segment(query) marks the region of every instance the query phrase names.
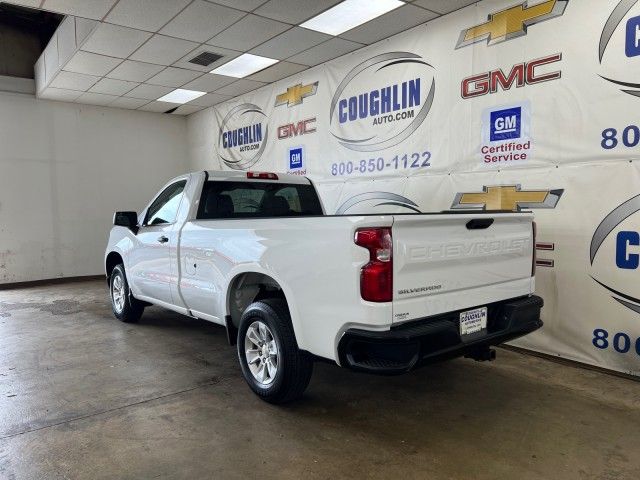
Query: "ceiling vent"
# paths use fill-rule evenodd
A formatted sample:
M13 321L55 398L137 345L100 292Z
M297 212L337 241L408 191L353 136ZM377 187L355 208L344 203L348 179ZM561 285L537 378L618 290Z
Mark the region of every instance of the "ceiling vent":
M205 51L199 54L195 57L188 61L191 63L205 67L207 67L212 64L218 60L222 58L222 56L214 53Z

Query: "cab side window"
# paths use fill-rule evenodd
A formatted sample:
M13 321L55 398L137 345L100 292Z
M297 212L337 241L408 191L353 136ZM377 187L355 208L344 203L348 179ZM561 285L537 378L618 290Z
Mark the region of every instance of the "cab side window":
M184 187L186 186L186 180L181 180L171 185L164 190L149 207L144 224L148 226L153 225L171 224L175 221L180 203L183 196Z

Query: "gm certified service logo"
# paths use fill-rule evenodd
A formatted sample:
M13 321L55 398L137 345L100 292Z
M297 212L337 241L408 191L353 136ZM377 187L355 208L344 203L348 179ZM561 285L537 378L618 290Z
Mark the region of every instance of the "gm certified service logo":
M480 42L486 41L488 45L500 43L527 34L527 28L538 23L561 16L564 12L569 0L549 0L530 7L527 1L504 10L489 15L488 21L462 31L456 46L457 49Z
M304 146L296 146L288 149L287 156L287 165L288 167L287 172L288 174L305 176L307 172L305 166L305 150Z
M498 186L483 186L483 192L457 193L451 207L453 209L468 209L491 210L518 211L522 209L552 209L556 207L564 191L563 189L549 190L522 190L520 185L500 185Z
M390 52L375 56L359 64L351 70L337 87L330 104L330 132L342 146L351 150L363 152L381 151L399 144L412 135L425 120L431 109L435 93L434 67L423 60L421 56L408 52Z
M249 103L243 103L230 110L221 122L219 133L219 141L218 148L221 158L228 167L238 170L248 169L259 161L265 149L268 137L267 117L259 106Z
M592 277L595 281L611 293L615 301L640 314L640 295L633 296L625 293L630 287L638 291L637 272L640 267L640 235L638 228L634 228L628 220L640 210L640 194L621 204L606 216L594 232L590 247L590 262L593 267L599 255L604 256L605 268L616 266L615 282L604 282ZM638 225L637 221L632 225Z
M529 101L498 108L488 108L483 111L482 122L482 131L481 156L485 165L500 165L520 163L529 159L531 150L530 127L531 116Z
M624 21L633 7L638 3L638 0L621 0L614 9L604 26L600 39L599 46L599 61L602 65L604 55L608 50L611 39L620 25L625 23L624 40L624 47L620 49L619 55L623 53L626 58L632 58L640 56L640 16L634 16ZM622 87L620 91L635 96L640 97L640 83L627 81L629 79L616 79L601 75L601 78Z

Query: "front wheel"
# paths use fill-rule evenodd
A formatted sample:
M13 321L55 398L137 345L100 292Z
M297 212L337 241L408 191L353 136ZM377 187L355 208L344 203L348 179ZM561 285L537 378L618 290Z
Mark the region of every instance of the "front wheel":
M251 304L245 311L240 322L237 345L238 355L244 377L252 390L265 401L276 404L289 402L300 397L308 385L313 369L313 362L308 355L298 349L286 303L279 299L267 299Z
M112 308L114 315L123 322L134 323L140 319L144 310L144 304L131 295L123 264L119 264L113 270L110 277L110 293Z

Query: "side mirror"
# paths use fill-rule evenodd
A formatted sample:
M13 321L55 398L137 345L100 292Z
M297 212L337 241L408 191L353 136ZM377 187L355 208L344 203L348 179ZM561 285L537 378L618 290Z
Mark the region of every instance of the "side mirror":
M137 223L138 219L137 213L133 211L123 211L114 213L114 217L113 224L116 226L120 226L125 227L133 231L134 234L137 233L138 227Z

